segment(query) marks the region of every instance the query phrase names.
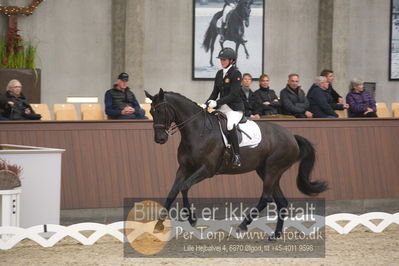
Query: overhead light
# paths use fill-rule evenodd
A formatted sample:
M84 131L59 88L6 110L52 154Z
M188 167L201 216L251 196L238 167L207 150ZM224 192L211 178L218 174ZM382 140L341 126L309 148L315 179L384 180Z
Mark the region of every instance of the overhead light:
M68 96L66 102L69 103L98 103L98 97L84 96Z

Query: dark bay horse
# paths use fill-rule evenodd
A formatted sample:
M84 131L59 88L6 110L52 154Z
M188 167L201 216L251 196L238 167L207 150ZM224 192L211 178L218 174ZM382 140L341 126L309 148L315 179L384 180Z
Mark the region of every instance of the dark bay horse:
M227 27L224 34L225 37L224 40L219 40L220 45L222 50L224 48L223 43L227 40L235 42L236 46L235 51L238 56L238 50L240 45L243 45L246 54L246 58L249 59L249 54L245 44L246 42L243 37L245 32L244 23L247 28L249 25L249 18L251 11L251 5L253 4L253 0L239 0L235 9L230 11L229 18L227 21ZM220 12L215 13L205 34L204 40L202 45L207 53L210 49L210 65L213 66L213 58L214 45L217 37L220 33L220 28L217 27L217 21L223 16L223 11L218 11Z
M150 111L154 120L153 124L156 143L163 144L167 142L173 121L176 129L180 129L181 139L177 154L179 166L174 183L169 193L164 207L169 211L179 192L182 193L184 207L189 209L188 192L193 185L205 179L210 178L217 174L240 174L255 170L263 182L263 191L256 208L259 214L269 203L275 200L279 214L281 209L288 206L288 202L284 196L279 183L282 174L296 162L300 161L297 179L297 185L300 191L307 195L316 195L328 189L325 181L310 181L310 174L313 169L315 158L315 152L311 143L301 136L293 135L283 127L272 123L259 123L262 135L262 140L256 148L241 148L241 167L234 169L221 163L224 157L225 149L216 116L209 113L187 98L177 93L165 92L161 89L158 94L153 96L146 92L146 96L152 100ZM283 226L283 215L279 215L274 237L280 236ZM238 230L247 231L247 225L252 222L252 218L247 215L240 225ZM161 217L155 227L156 232L164 229L163 222L165 217ZM188 219L191 225L195 225L196 219L194 215L189 213Z

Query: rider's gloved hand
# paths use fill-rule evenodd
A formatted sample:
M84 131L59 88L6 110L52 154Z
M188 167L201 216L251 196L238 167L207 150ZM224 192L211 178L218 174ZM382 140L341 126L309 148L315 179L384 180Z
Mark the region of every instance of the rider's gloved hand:
M213 100L209 100L208 102L208 106L211 108L215 108L217 106L217 102Z
M207 107L207 105L205 104L200 104L200 106L201 108L206 109Z

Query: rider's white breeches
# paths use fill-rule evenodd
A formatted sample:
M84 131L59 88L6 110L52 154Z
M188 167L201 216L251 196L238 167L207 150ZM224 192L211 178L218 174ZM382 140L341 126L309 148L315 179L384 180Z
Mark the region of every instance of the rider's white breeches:
M235 8L235 5L233 4L229 4L231 5L226 5L226 8L225 6L222 18L222 22L225 23L226 21L227 16L229 12Z
M227 117L227 128L228 130L232 130L234 126L234 125L238 125L241 120L243 116L243 112L239 111L235 111L231 109L228 105L224 104L218 110L225 114Z

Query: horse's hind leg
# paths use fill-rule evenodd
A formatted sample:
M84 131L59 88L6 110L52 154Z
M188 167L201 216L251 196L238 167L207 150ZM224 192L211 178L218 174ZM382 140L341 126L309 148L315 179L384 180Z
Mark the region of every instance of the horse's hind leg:
M278 218L276 228L274 234L268 239L273 240L275 240L281 236L282 231L285 217L287 216L286 212L281 212L282 208L287 208L288 204L288 202L283 193L279 185L280 184L277 184L273 193L273 198L276 203L277 207Z
M217 35L211 40L210 51L210 65L213 66L214 66L213 61L213 57L214 47Z
M249 59L250 56L245 44L245 42L243 42L242 45L243 45L246 56L246 59Z
M257 218L258 214L266 207L269 202L272 202L272 198L270 196L264 195L262 193L262 195L256 207L255 206L255 210L253 210L248 214L246 216L242 223L239 225L238 230L240 231L244 231L244 232L248 231L247 225L248 226L253 220L253 219Z
M272 202L272 192L270 188L273 186L273 182L274 182L271 177L270 179L267 174L265 172L265 168L261 169L258 169L257 172L263 181L263 192L261 197L257 205L253 211L247 215L243 221L239 226L238 230L244 231L248 230L247 226L253 221L253 219L257 218L258 214L266 207L269 202Z

